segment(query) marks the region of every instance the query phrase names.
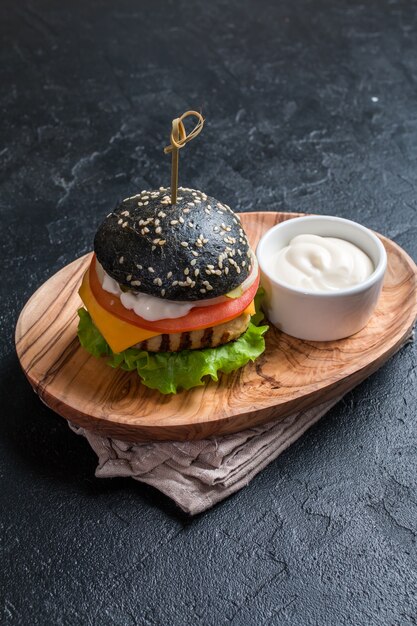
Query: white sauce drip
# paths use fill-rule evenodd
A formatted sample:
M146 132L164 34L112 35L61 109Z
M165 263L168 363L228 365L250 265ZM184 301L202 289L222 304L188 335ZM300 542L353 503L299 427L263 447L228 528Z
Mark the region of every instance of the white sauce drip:
M351 287L363 282L374 272L374 266L368 255L355 245L343 239L305 234L294 237L286 247L273 254L271 260L271 272L275 278L289 285L303 290L307 292L332 292Z
M214 305L229 300L228 296L222 296L210 299L186 302L180 301L173 301L138 292L123 292L116 280L109 276L96 259L96 267L99 280L104 290L120 298L121 303L126 309L133 310L135 314L149 321L157 321L163 319L175 319L187 315L192 308ZM250 275L242 285L242 293L252 285L256 278L258 273L258 266L255 262L253 269Z
M156 321L162 319L173 319L181 317L187 314L193 307L198 306L197 303L173 301L166 300L142 293L124 292L121 290L119 284L102 269L98 274L100 279L101 272L103 272L102 286L104 290L119 297L121 302L126 309L133 310L135 314L149 321Z
M154 321L162 319L168 319L179 318L185 315L196 305L191 303L165 300L161 298L157 298L147 294L139 293L125 292L120 295L120 299L124 307L128 309L133 310L135 314L149 321Z

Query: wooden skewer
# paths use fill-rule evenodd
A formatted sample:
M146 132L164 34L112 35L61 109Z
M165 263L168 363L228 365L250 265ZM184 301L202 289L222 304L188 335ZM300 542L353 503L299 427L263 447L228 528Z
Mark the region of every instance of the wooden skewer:
M179 158L179 150L200 133L204 124L204 119L202 115L195 111L187 111L178 118L175 118L172 122L171 141L170 145L164 148L164 154L172 153L171 172L171 204L176 204L178 192L178 180ZM193 130L187 136L183 121L183 120L193 115L198 120Z
M177 200L178 184L179 153L179 148L174 144L179 142L180 137L179 124L179 118L173 120L172 125L172 137L174 141L172 145L172 151L171 174L171 204L175 205Z

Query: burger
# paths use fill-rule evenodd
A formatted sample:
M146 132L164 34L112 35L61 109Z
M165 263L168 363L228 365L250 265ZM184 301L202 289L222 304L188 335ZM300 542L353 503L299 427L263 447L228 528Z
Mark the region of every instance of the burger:
M256 359L265 350L264 335L268 327L259 325L261 315L256 313L255 299L259 283L258 264L238 217L227 205L199 191L180 187L175 204L171 204L170 189L162 187L154 191L145 191L124 200L105 218L96 232L91 263L83 278L79 293L85 308L80 309L78 335L81 345L96 357L107 357L109 366L136 371L145 385L167 394L203 384L208 376L217 381L219 372L229 373Z

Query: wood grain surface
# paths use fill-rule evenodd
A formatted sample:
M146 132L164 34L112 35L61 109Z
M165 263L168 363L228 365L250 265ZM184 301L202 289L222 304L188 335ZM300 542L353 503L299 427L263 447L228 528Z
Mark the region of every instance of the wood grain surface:
M388 267L380 300L373 316L366 328L350 338L332 342L308 342L289 337L271 326L266 336L266 351L257 361L234 373L221 376L218 383L209 382L204 386L169 397L143 386L135 373L111 369L103 360L90 356L79 344L76 334L78 316L76 312L81 303L77 292L83 275L92 257L88 254L65 267L43 284L28 301L21 313L16 327L16 349L23 369L34 390L51 409L74 423L101 434L132 441L201 439L211 435L232 433L331 399L349 390L379 368L394 352L411 330L417 315L416 265L396 243L381 236L388 254ZM296 213L242 213L241 219L253 247L265 231L280 221L297 217Z

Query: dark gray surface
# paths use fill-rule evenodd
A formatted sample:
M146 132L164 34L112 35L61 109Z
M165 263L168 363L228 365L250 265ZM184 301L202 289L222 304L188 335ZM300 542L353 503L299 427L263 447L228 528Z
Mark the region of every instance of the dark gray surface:
M198 187L240 210L316 211L356 219L394 239L416 259L417 71L417 6L415 2L284 1L144 2L21 1L3 0L0 7L2 46L0 69L1 93L0 199L2 228L1 337L0 507L1 533L0 624L255 625L259 624L346 625L416 624L417 620L417 511L416 352L411 344L356 390L240 493L193 521L185 517L160 493L126 480L101 481L94 478L95 457L86 444L36 398L19 369L13 346L14 325L23 303L46 278L91 247L96 226L117 200L141 189L169 183L169 158L163 155L171 118L189 108L201 108L208 120L203 134L185 149L180 166L181 183Z

